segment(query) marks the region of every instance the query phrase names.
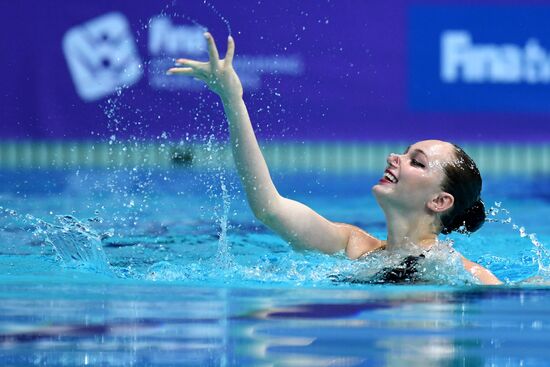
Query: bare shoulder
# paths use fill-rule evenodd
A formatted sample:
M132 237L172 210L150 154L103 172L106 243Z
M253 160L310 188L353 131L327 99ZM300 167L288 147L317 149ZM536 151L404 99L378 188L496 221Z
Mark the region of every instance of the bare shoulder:
M470 260L460 254L464 268L484 284L489 285L499 285L504 283L498 279L498 278L487 269L480 265Z
M345 250L347 256L351 259L357 259L362 256L383 247L383 242L362 229L356 226L350 224L340 223L336 223L336 224L345 228L349 233L348 241Z

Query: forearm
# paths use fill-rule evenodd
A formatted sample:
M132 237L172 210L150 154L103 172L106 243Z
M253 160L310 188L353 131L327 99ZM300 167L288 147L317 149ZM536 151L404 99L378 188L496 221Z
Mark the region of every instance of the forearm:
M222 98L225 113L229 123L230 137L230 142L236 168L239 174L246 193L249 204L256 216L260 218L271 213L279 195L273 183L265 160L262 154L255 135L245 103L240 95L238 94L229 97Z

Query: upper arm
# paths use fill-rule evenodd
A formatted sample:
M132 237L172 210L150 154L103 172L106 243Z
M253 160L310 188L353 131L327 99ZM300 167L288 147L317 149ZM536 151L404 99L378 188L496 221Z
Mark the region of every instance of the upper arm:
M358 227L348 224L331 222L307 206L299 202L285 198L279 197L261 219L266 225L276 232L293 246L299 248L313 249L328 253L333 253L344 249L347 256L352 259L356 259L369 252L381 247L381 242Z
M467 259L461 255L461 258L465 269L478 279L485 285L497 285L504 283L501 281L487 269L480 265Z
M299 202L289 199L280 196L271 206L269 211L262 215L259 219L293 246L298 248L315 249L327 253L333 253L342 250L346 248L351 231L350 226L343 224L331 222L307 206Z

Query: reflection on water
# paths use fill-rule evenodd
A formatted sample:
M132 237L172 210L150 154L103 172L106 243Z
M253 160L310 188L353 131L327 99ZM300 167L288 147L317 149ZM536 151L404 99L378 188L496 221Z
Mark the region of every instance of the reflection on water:
M48 286L12 284L3 286L0 307L0 364L53 365L247 365L297 365L334 366L373 365L390 366L417 365L429 366L454 365L480 366L489 365L543 365L550 357L547 345L550 335L550 319L546 310L550 295L546 289L475 288L449 289L418 287L373 287L366 290L263 289L259 290L219 289L196 289L173 286L83 285Z

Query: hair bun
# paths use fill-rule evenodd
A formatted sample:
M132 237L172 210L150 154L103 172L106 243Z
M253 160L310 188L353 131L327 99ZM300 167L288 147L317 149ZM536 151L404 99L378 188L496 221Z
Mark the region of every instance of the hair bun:
M467 209L462 213L454 218L450 226L446 228L446 234L455 231L468 234L476 231L481 228L485 221L486 215L484 203L481 199L478 199L471 207Z
M461 233L471 233L476 231L481 228L485 222L485 206L482 200L478 199L473 205L464 211L461 215L457 215L453 223L454 230Z

